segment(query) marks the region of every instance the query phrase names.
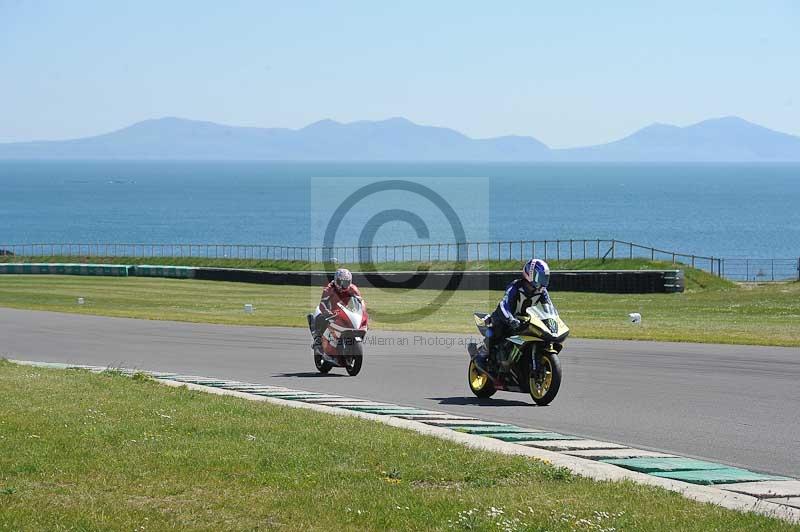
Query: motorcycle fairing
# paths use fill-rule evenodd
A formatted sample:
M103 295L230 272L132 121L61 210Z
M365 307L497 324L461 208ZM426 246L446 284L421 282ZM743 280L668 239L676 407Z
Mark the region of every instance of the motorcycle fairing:
M562 342L569 335L569 329L559 316L557 311L552 303L543 304L538 303L527 308L526 313L528 316L528 331L533 334L528 334L521 336L525 341L534 342Z

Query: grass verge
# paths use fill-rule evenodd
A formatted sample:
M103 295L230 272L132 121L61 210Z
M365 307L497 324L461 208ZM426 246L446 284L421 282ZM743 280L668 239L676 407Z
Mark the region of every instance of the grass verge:
M241 259L191 257L110 257L88 256L58 256L46 257L0 256L0 262L39 263L78 263L138 265L138 264L251 269L273 271L325 271L323 263L291 260ZM580 260L549 260L549 264L553 270L631 270L684 269L686 289L716 289L733 287L734 283L687 265L641 259L582 259ZM341 267L347 267L355 271L373 271L377 268L382 271L449 271L463 268L470 271L512 271L521 269L521 261L513 260L496 261L470 261L463 264L449 261L416 262L408 261L385 262L375 265L342 263Z
M790 524L687 500L674 493L630 483L592 482L534 460L471 450L456 444L375 423L165 387L146 379L130 379L117 375L24 367L0 361L0 529L23 530L246 530L279 528L291 530L442 529L519 530L791 530Z
M744 285L710 290L693 290L680 294L605 294L554 292L553 298L574 337L791 346L800 346L800 282ZM306 326L305 315L318 304L321 290L317 287L282 286L172 279L3 275L0 279L0 306L135 318L266 326ZM503 294L497 291L454 291L448 301L429 315L422 312L440 292L429 290L365 289L364 293L371 315L372 329L474 333L472 311L492 311ZM392 312L412 312L412 318L398 323L390 319ZM630 324L627 317L630 312L641 312L644 322L638 326ZM254 314L242 312L244 303L254 304ZM77 297L84 297L86 304L76 304Z

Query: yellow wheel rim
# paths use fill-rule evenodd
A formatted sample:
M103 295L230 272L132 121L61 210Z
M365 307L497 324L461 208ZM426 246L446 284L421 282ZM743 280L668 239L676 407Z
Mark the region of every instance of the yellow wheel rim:
M542 357L540 361L543 371L543 377L540 381L533 377L530 378L530 388L532 396L537 399L541 399L548 392L552 382L552 366L549 357Z
M479 391L487 384L488 378L484 373L480 372L472 360L470 363L469 371L470 385L473 390Z

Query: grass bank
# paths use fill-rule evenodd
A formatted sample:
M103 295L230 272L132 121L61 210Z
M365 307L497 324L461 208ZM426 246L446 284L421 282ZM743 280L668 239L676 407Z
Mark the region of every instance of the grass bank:
M470 450L453 443L365 421L164 387L151 381L115 375L24 367L0 362L0 530L248 530L280 528L290 530L417 530L430 529L533 530L792 530L786 523L689 501L674 493L630 483L591 482L534 460Z
M739 285L729 288L691 290L681 294L602 294L554 292L553 298L574 337L800 346L800 282ZM171 279L3 275L0 279L0 306L137 318L267 326L305 326L305 314L318 304L321 289L316 287L281 286ZM474 329L471 312L492 310L503 293L496 291L454 291L446 303L427 316L423 311L431 306L439 292L426 290L364 289L374 329L473 333ZM644 322L639 326L630 324L627 317L630 312L641 312ZM392 318L399 312L411 312L411 318L398 322ZM254 304L254 314L243 313L244 303ZM76 305L76 297L85 297L85 305Z
M324 271L324 264L316 262L285 260L209 258L197 257L108 257L86 256L58 256L46 257L0 256L0 262L125 264L134 265L142 264L159 265L252 269L272 271ZM548 262L552 269L559 270L631 270L680 269L684 270L687 289L716 289L733 287L734 283L720 278L702 270L681 264L641 259L616 259L612 260L590 259L572 260L552 260ZM521 262L516 260L502 261L470 261L462 264L448 261L419 262L413 261L382 262L373 266L372 270L389 271L447 271L461 269L472 271L513 271L521 269ZM369 265L342 263L341 266L350 268L354 271L370 270Z

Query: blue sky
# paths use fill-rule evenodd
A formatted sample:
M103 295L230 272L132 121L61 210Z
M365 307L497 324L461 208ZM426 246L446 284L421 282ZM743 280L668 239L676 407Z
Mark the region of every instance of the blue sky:
M532 135L555 148L611 141L655 121L686 125L710 117L733 115L800 136L800 2L674 1L649 7L647 2L335 2L121 2L0 0L0 142L79 137L113 130L147 118L178 116L236 125L299 127L323 118L345 121L403 116L419 123L452 127L476 138L506 134Z

